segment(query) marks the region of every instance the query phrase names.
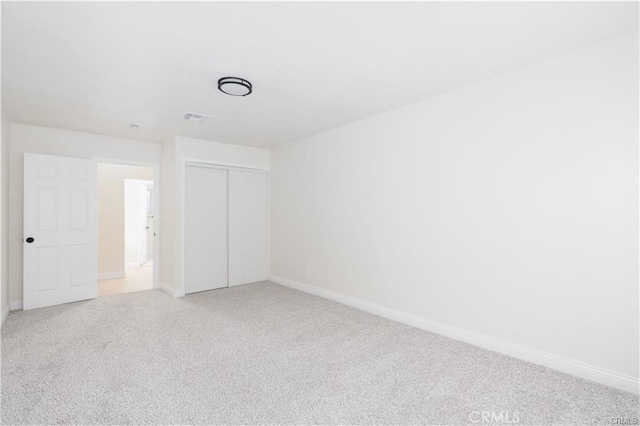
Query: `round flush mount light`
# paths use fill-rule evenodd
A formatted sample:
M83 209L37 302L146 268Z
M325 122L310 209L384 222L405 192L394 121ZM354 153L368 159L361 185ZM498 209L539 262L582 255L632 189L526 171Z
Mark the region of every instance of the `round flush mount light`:
M250 82L241 78L233 77L225 77L218 80L218 86L219 90L226 94L233 96L246 96L252 93L252 86Z

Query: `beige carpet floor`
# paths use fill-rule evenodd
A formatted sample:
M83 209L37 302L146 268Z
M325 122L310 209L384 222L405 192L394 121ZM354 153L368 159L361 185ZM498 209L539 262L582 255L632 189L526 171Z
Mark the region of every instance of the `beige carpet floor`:
M2 330L2 424L488 424L480 422L482 412L495 413L494 423L541 424L611 424L612 418L638 418L638 396L619 391L388 320L268 282L202 293L176 299L156 290L108 296L89 301L10 314Z

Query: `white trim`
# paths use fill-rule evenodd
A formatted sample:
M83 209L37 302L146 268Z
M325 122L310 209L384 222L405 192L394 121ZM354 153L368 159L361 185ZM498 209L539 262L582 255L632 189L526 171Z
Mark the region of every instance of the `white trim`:
M160 289L164 291L173 297L179 297L178 291L176 290L171 286L164 282L160 281Z
M98 276L98 280L109 280L114 279L123 278L126 276L124 271L117 271L115 272L99 273Z
M211 162L207 162L206 160L197 159L184 159L185 166L205 168L211 168L225 170L237 170L250 172L261 173L269 174L269 169L239 165L229 165Z
M223 163L216 161L212 161L189 157L181 157L178 162L178 167L176 175L176 187L178 191L177 201L178 205L177 219L178 223L178 233L177 241L178 245L179 261L176 267L176 273L177 277L175 290L176 297L186 296L185 273L185 212L186 204L185 200L186 184L185 174L187 166L207 167L228 170L237 170L250 171L267 174L268 178L268 191L270 190L270 169L243 164L231 163ZM269 215L268 221L267 247L268 273L270 269L270 216ZM268 204L267 209L270 215L270 192L267 195Z
M268 280L294 289L325 298L383 317L438 334L530 362L541 365L602 384L633 393L638 394L640 382L638 378L612 371L541 351L494 338L478 333L458 328L378 305L359 299L280 277L271 275Z
M23 301L21 300L17 300L19 301L10 301L9 305L10 307L10 311L23 310Z
M153 229L155 236L153 242L153 289L160 288L159 282L161 255L160 257L161 247L161 214L160 210L161 204L161 164L159 163L113 158L95 157L92 159L98 163L116 164L149 167L153 169Z

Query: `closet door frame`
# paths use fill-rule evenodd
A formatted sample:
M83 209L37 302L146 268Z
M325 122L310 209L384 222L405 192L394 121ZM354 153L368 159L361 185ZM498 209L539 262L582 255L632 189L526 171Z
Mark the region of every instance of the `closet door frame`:
M244 171L258 173L263 173L267 175L267 223L270 224L270 177L269 169L238 164L228 164L195 158L184 158L180 163L178 170L177 183L179 190L178 207L179 205L177 221L179 225L178 230L179 235L176 235L176 240L179 250L179 265L176 265L176 274L178 278L178 284L174 291L174 297L181 297L185 296L186 286L185 275L185 241L186 181L185 176L187 167L200 167L211 168L229 171L231 170ZM267 228L267 264L270 265L270 225Z

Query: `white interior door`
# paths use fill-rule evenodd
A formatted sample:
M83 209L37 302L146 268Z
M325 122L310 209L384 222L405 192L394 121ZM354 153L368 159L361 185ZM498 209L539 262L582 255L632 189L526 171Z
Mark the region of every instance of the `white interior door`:
M29 309L88 299L97 298L97 170L95 161L89 160L31 154L24 154L24 262L23 269L24 285L23 308Z
M230 286L260 281L268 279L268 175L264 172L231 169L229 173L229 282Z
M147 226L148 181L135 179L125 179L125 210L124 214L125 218L125 267L138 267L144 264L148 261L148 233Z
M148 243L147 220L147 212L146 185L141 185L140 198L140 225L138 229L138 241L139 243L137 249L137 265L141 266L148 261Z
M185 174L185 293L191 293L220 288L228 286L227 263L227 243L228 239L227 230L227 220L228 216L227 203L227 170L194 166L186 166Z
M148 241L147 224L147 196L148 192L147 187L147 182L143 181L139 181L137 187L137 199L136 197L137 208L136 235L137 245L136 250L137 266L141 266L148 261L148 250L147 245Z
M154 231L153 222L154 218L153 201L153 184L148 184L146 188L146 203L147 201L145 224L146 222L145 232L146 230L146 239L147 243L146 252L146 261L153 259L153 237Z

